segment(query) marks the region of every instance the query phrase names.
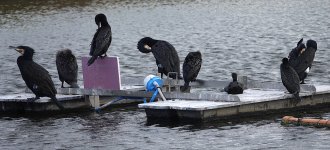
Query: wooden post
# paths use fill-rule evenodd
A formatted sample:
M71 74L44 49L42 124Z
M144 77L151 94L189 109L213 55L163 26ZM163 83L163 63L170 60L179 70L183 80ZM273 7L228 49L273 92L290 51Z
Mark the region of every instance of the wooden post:
M99 96L97 95L90 95L89 98L90 103L92 107L96 108L100 107L100 103Z

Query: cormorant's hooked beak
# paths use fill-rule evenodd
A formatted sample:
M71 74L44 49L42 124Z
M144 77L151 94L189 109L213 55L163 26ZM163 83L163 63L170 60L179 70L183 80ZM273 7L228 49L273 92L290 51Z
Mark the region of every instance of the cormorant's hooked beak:
M23 55L24 53L24 49L19 48L14 46L9 46L10 49L14 49L18 52Z
M13 46L9 46L10 49L16 49L18 47Z

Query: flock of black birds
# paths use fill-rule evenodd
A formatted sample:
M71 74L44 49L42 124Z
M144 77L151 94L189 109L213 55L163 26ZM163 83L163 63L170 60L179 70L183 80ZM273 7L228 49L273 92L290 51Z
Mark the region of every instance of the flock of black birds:
M174 47L168 41L156 40L149 37L145 37L137 42L137 49L143 53L152 53L156 60L156 64L158 68L158 73L160 73L162 79L164 74L169 77L175 79L183 79L185 83L183 87L181 87L181 91L185 92L189 88L189 83L195 81L201 68L202 62L202 54L198 51L188 53L183 64L183 78L180 74L180 62L178 54ZM64 109L63 105L56 99L56 89L49 73L46 69L33 61L33 55L35 51L31 48L27 46L21 46L15 47L9 46L14 49L22 55L18 57L17 62L21 75L27 86L35 95L37 97L27 99L30 101L34 101L42 97L50 97L53 102L61 109ZM303 84L308 72L311 67L317 48L317 43L312 40L307 40L307 47L306 49L302 38L290 53L288 58L283 58L282 63L280 67L282 83L290 93L300 100L299 94L300 90L300 84ZM112 41L112 35L111 28L104 14L97 14L95 17L95 22L98 27L96 32L92 40L89 54L91 57L88 62L89 67L99 56L101 59L107 56L106 53ZM56 55L56 65L61 83L62 83L61 87L64 88L64 82L70 85L71 88L77 88L79 87L77 83L78 69L77 60L70 49L65 49L63 50L59 50ZM237 81L237 74L232 72L232 77L233 81L228 84L223 90L229 94L242 94L244 89L244 85Z
M57 92L53 82L49 73L46 69L41 66L33 61L33 55L35 51L31 47L25 46L20 46L16 47L10 46L10 48L14 48L22 55L18 57L17 62L21 75L27 86L35 95L35 98L30 98L27 100L32 102L42 97L50 97L53 102L61 109L64 109L64 106L57 100L56 96ZM98 27L96 33L95 33L91 43L91 47L89 55L92 56L88 62L88 67L99 57L104 58L112 40L112 34L110 25L108 24L106 16L103 14L97 14L95 17L95 22ZM70 85L71 88L79 88L77 83L78 69L77 60L70 49L65 49L63 50L59 50L56 55L56 65L61 83L62 83L61 87L64 88L64 82Z
M294 48L292 50L289 54L288 58L283 58L282 60L282 64L280 65L281 79L283 84L289 92L290 93L294 95L298 101L301 101L301 98L299 96L300 88L300 84L305 84L305 81L304 81L308 74L312 66L317 48L317 42L311 39L307 41L306 46L303 42L303 38L296 44L298 45Z

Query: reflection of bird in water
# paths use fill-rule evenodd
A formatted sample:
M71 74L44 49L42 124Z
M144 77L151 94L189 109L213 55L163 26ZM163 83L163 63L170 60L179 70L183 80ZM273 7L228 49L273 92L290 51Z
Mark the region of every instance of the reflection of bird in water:
M110 25L108 24L106 16L103 14L99 14L95 16L95 23L97 24L98 28L92 40L90 51L89 55L93 57L88 60L88 66L92 64L97 58L99 56L102 58L106 56L106 53L111 43L112 39L112 34ZM101 55L105 54L104 55L104 56Z
M302 99L299 97L300 87L300 83L299 77L297 73L289 64L289 60L287 58L283 58L282 60L282 64L280 65L281 79L283 84L289 92L290 93L294 95L296 99L300 101Z
M57 69L59 76L59 78L62 83L61 87L64 88L63 84L65 82L69 84L71 88L79 88L78 84L77 83L78 67L76 58L72 53L72 51L68 49L63 49L65 50L59 50L56 55L56 63Z
M307 47L306 48L297 58L293 59L290 58L289 60L289 64L293 67L298 74L300 80L302 84L304 84L304 80L307 76L308 73L312 65L315 55L315 53L317 49L317 45L316 41L312 40L308 40L306 44Z
M229 94L242 94L244 89L242 88L244 88L243 84L237 81L237 75L236 73L232 73L232 77L233 81L231 82L230 82L228 86L224 88L225 89L223 90Z
M19 46L16 48L16 52L17 51L22 54L22 55L18 57L17 62L19 68L23 79L28 87L36 96L35 98L30 98L27 100L33 101L40 98L41 97L50 97L53 102L61 109L65 109L64 108L61 103L59 103L56 97L57 92L54 86L54 84L50 76L48 71L38 64L33 61L33 57L34 51L32 48L25 46Z
M158 72L161 73L161 77L163 77L163 74L168 75L169 72L176 72L178 77L180 78L180 61L177 52L173 46L169 43L165 41L157 40L155 40L149 37L144 37L138 42L137 47L139 51L143 53L147 53L152 52L156 60L156 63L158 67ZM176 74L170 74L169 77L174 78L172 79L176 78Z
M192 52L188 53L188 54L185 59L183 65L183 78L185 82L183 88L182 86L181 91L186 91L189 87L189 82L194 81L196 81L196 78L200 70L202 62L202 56L200 52L198 51L196 52Z

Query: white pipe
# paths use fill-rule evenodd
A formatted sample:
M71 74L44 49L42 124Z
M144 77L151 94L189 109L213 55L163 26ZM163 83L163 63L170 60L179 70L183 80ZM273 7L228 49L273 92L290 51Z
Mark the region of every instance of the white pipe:
M160 88L157 88L158 91L164 102L165 100L166 102L166 99L162 92Z
M157 88L158 92L163 100L164 101L166 101L166 99L161 90L157 82L155 80L153 83Z

